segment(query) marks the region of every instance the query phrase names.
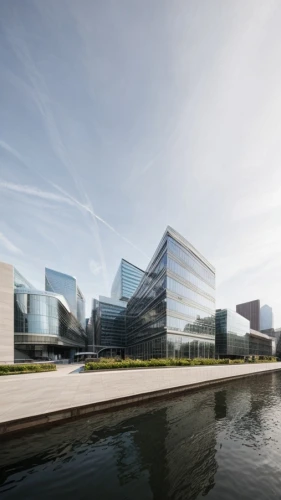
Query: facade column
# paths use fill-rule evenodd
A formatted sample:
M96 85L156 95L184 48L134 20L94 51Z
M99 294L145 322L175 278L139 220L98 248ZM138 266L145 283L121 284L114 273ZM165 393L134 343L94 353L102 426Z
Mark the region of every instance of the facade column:
M14 269L12 265L0 262L0 364L5 364L14 363Z

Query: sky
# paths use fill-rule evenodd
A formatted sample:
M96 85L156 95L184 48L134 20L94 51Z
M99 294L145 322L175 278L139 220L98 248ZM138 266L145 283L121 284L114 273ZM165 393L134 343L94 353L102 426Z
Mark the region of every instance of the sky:
M281 326L281 56L281 4L279 0L118 0L0 0L0 260L11 263L38 288L44 288L44 266L76 276L79 285L86 298L88 315L93 297L110 294L111 285L122 256L142 269L146 267L167 226L172 226L197 248L216 268L217 306L235 309L235 304L258 298L273 307L276 327Z

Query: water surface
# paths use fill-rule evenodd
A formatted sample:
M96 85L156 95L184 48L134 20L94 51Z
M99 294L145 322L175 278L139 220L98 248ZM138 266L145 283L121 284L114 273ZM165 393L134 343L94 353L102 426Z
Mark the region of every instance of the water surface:
M210 500L254 499L258 500L281 499L281 373L276 372L230 382L172 399L127 409L114 413L95 416L49 429L29 433L24 436L1 443L0 464L0 500L25 499L31 500L64 499L140 500L147 499L167 500L186 500L206 497Z

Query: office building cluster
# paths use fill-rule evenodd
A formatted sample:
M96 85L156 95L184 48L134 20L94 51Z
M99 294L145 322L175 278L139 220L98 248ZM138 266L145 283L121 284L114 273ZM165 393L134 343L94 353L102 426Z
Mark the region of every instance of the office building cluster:
M260 307L260 300L237 305L235 311L227 309L216 309L215 298L215 268L184 237L168 226L145 272L122 258L112 285L110 297L101 296L93 301L90 318L85 319L85 299L74 277L46 268L45 273L45 291L37 290L11 265L0 263L0 362L9 362L27 359L48 359L73 358L79 352L86 352L91 356L126 356L142 359L170 357L206 358L223 357L233 358L246 356L279 354L281 330L274 330L272 309L267 305Z

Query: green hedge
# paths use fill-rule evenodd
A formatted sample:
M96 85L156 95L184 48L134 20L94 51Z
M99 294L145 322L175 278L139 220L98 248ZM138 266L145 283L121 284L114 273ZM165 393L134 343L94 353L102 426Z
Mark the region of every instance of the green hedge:
M2 375L19 374L30 373L43 372L52 371L56 371L56 366L54 363L50 363L40 364L41 363L35 364L31 364L27 363L27 364L2 365L0 365L0 376Z
M269 356L262 355L258 356L250 356L246 358L245 362L250 363L258 363L267 362L265 363L272 362L276 362L277 360L277 358L273 356Z
M182 358L178 359L168 358L169 359L163 358L165 359L136 360L131 359L119 360L116 361L111 359L102 359L98 362L90 362L85 364L85 370L98 370L124 368L151 367L176 366L191 366L210 365L214 365L229 364L229 359L208 359L198 358L192 359Z
M214 359L196 358L192 359L184 358L177 359L171 358L143 360L135 360L131 359L119 360L120 359L115 360L111 358L102 358L97 362L85 362L85 371L113 369L120 369L144 367L186 366L207 366L214 365L237 364L242 364L250 362L276 362L277 358L270 356L262 356L260 357L252 357L245 360L243 359L236 359L232 360L226 359Z

